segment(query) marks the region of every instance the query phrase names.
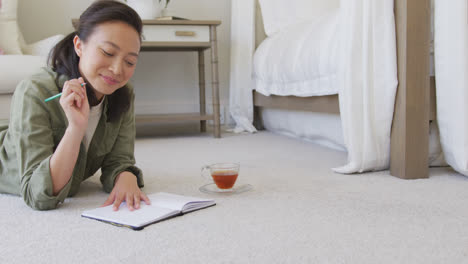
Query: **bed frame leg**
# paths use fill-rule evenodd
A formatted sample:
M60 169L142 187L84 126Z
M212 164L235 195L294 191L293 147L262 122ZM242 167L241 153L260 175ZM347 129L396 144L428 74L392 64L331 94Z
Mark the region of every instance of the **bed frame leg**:
M254 106L254 119L253 123L254 127L258 130L263 130L266 128L264 128L261 116L261 110L259 106Z
M390 170L391 175L405 179L428 178L429 115L429 75L430 15L430 0L395 0L395 9L397 44L398 74L399 84L396 98L394 115L391 134L391 147Z

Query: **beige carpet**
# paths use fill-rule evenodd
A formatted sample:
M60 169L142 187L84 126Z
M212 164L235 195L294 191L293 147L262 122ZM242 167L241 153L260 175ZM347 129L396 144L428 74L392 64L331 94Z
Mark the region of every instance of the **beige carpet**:
M215 139L209 134L170 135L138 139L136 146L137 164L145 171L146 193L161 191L203 197L212 197L218 202L216 206L152 225L141 231L134 231L80 217L81 211L99 206L108 196L102 192L97 176L83 183L78 196L68 199L57 211L31 211L18 196L0 195L0 223L3 228L0 241L0 263L468 263L468 178L461 176L446 168L430 169L430 179L418 180L400 180L389 175L388 171L355 175L334 174L329 168L344 164L346 158L345 154L309 143L265 132L248 135L223 134L223 138ZM234 195L209 195L199 192L198 188L205 183L199 171L203 165L222 161L242 163L238 184L250 183L255 187L251 192Z

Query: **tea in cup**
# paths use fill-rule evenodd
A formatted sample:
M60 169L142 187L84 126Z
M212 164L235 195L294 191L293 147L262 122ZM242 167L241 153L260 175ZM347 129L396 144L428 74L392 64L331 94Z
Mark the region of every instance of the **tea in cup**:
M238 177L240 164L236 163L218 163L202 167L202 176L207 176L207 171L209 171L213 181L220 190L227 191L231 190L235 184Z

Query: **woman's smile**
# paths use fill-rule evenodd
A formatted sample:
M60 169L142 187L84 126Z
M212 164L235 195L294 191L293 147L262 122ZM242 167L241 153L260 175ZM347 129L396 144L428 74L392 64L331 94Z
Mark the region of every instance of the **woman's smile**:
M111 77L107 76L101 75L101 77L107 84L111 85L115 85L119 83L119 81Z

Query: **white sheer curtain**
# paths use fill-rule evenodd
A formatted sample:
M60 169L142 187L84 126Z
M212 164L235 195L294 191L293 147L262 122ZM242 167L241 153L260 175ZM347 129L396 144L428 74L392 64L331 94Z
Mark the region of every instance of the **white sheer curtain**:
M391 122L392 123L395 96L398 82L397 77L396 50L395 25L393 6L393 0L342 0L340 5L341 29L341 36L339 82L339 89L340 113L343 129L343 133L348 152L348 163L342 167L333 170L340 173L352 173L373 170L381 170L389 168Z
M232 0L231 23L231 52L230 63L231 67L230 76L230 114L236 124L234 132L256 132L256 128L252 125L253 119L253 102L252 91L254 84L252 77L252 71L253 55L255 47L255 0Z
M434 41L437 111L437 117L440 133L440 139L442 147L447 163L460 173L468 176L468 4L467 0L435 0L434 5Z

